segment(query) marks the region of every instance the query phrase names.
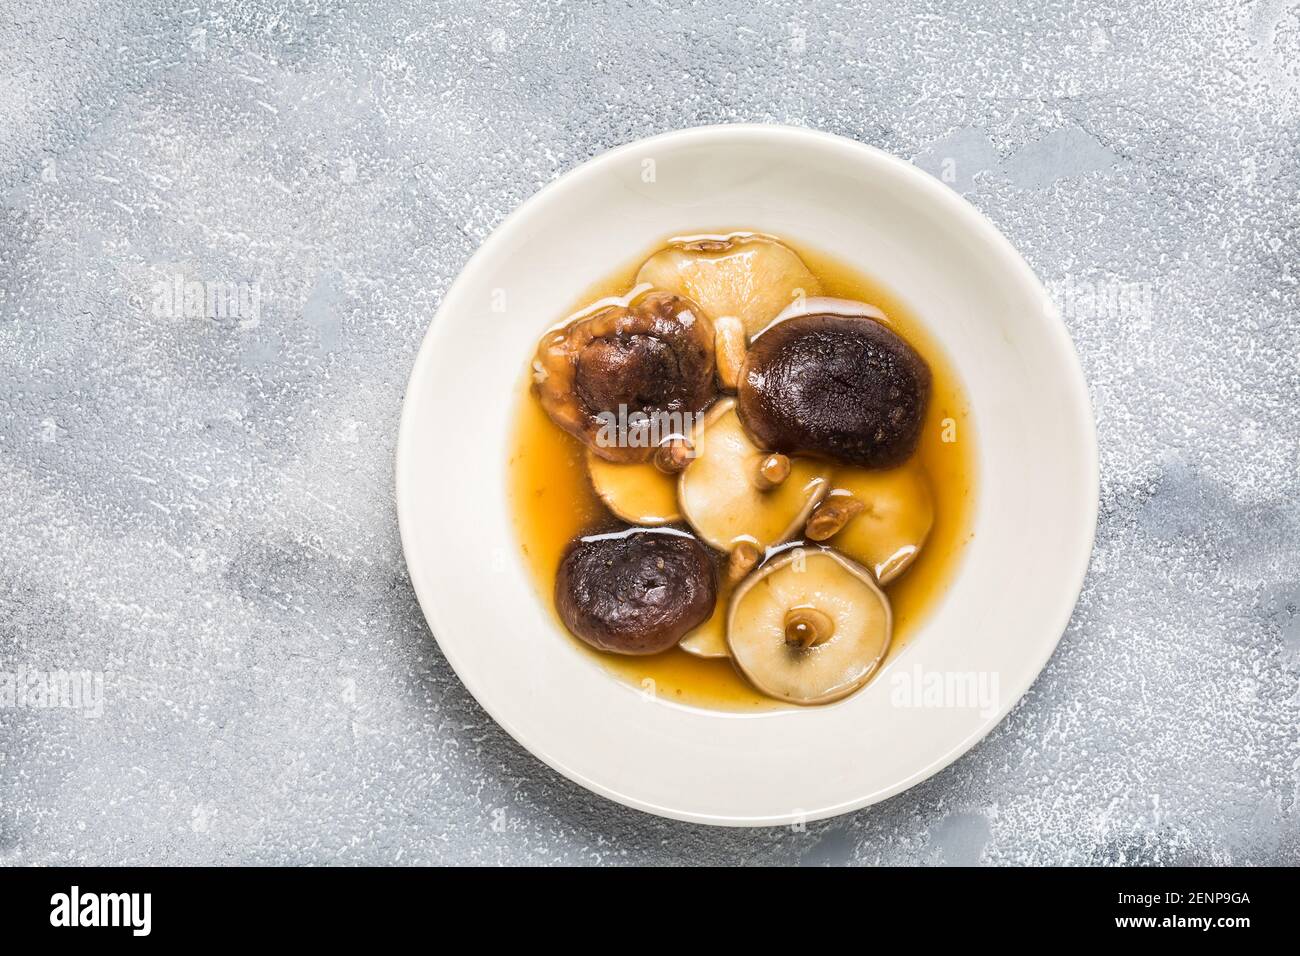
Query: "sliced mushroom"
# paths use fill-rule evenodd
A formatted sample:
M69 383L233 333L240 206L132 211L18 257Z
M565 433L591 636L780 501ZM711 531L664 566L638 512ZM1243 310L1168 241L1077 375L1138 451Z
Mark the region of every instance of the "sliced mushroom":
M711 658L725 658L729 656L726 640L726 620L730 596L736 587L765 556L751 541L738 542L728 556L719 578L719 598L714 613L705 622L682 639L679 645L682 649L696 656Z
M716 393L713 326L705 314L690 301L667 292L649 292L580 315L562 327L547 333L541 342L534 363L536 394L555 424L579 438L599 457L616 462L639 462L649 459L658 445L685 431L694 415L703 410Z
M919 555L934 522L934 503L929 483L920 464L914 460L898 468L884 471L848 467L837 470L832 483L833 490L825 502L833 502L844 496L850 496L865 507L828 540L829 544L847 556L871 569L880 585L887 585L900 576Z
M666 650L707 619L715 609L717 593L713 560L705 548L689 534L676 530L636 528L576 539L563 556L556 579L555 604L564 625L576 636L599 650L628 655L649 655Z
M841 531L852 519L865 510L865 505L858 499L846 493L828 495L814 510L810 516L805 528L805 538L815 542L823 542Z
M809 513L827 491L829 468L809 459L790 459L785 479L773 487L761 469L770 455L753 444L741 426L734 399L723 399L707 412L699 428L695 456L679 478L678 503L687 521L706 543L729 555L740 545L753 546L760 553L802 529Z
M773 697L796 704L821 704L841 698L862 686L878 668L888 649L892 634L892 612L888 601L868 570L830 549L794 549L761 567L734 591L728 613L727 640L733 661L756 688Z
M819 295L820 283L795 252L775 239L751 233L676 240L649 258L639 270L636 281L685 296L695 302L713 319L731 315L741 320L747 335L754 335L795 299Z
M737 387L747 347L747 335L743 324L739 318L725 314L715 319L715 352L718 382L722 389L734 393Z
M930 395L932 373L912 347L885 324L863 314L847 315L817 313L797 315L772 324L751 342L739 382L738 397L740 418L757 443L788 454L814 454L843 463L872 468L889 468L901 464L913 453L920 435Z
M760 459L757 466L755 481L757 487L763 491L769 491L785 482L790 476L792 464L788 456L778 453L771 453Z
M705 622L687 634L678 645L681 649L695 656L707 658L728 658L729 654L726 638L726 624L728 613L730 596L735 586L723 576L719 583L718 599L714 611Z
M683 437L671 439L657 448L653 457L653 462L655 466L662 474L676 476L685 468L693 454L693 446L689 440Z
M588 470L594 490L608 508L617 516L633 524L645 526L660 526L679 521L681 517L677 501L677 474L668 474L653 462L618 463L604 460L588 448L586 456Z

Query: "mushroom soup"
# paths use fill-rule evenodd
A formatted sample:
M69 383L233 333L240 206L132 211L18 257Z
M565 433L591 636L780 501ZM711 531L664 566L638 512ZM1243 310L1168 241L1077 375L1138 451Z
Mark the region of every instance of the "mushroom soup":
M664 700L728 710L830 703L866 685L913 634L950 582L970 533L974 491L974 435L966 400L946 358L903 303L874 281L831 258L767 235L737 233L668 241L585 293L570 318L543 333L520 388L517 424L510 444L508 491L524 560L561 629L621 679Z

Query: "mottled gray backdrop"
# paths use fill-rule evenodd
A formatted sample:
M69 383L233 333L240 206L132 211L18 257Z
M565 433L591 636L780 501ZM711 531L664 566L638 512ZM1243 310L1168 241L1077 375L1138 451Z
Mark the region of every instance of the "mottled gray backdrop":
M1300 292L1300 9L1294 0L992 3L579 2L209 2L0 0L0 673L0 861L12 863L774 862L835 863L1255 863L1300 861L1300 424ZM733 120L798 124L842 134L909 158L952 184L996 222L1058 294L1092 389L1102 448L1102 506L1097 547L1080 605L1057 653L1025 700L989 738L941 775L881 805L807 830L722 831L662 821L600 800L544 768L489 721L451 673L426 628L404 570L394 512L391 463L404 380L439 298L479 242L528 195L602 149L660 131ZM88 671L104 688L68 708L36 693L64 671Z

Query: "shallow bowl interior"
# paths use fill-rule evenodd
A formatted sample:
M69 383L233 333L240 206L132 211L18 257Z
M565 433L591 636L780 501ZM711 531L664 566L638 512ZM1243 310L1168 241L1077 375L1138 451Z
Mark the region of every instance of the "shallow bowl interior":
M761 825L821 818L874 802L920 781L955 759L991 729L1027 689L1055 647L1073 608L1090 553L1096 517L1097 467L1095 436L1084 383L1070 342L1033 273L992 225L948 188L899 159L838 137L779 127L715 127L668 134L616 149L571 172L526 203L486 241L451 288L419 353L405 399L397 459L397 496L404 549L415 590L440 647L468 689L501 725L535 755L583 786L627 805L675 818L718 824ZM770 232L832 254L885 283L904 299L945 350L966 387L978 436L978 488L974 534L953 585L903 652L864 690L831 707L745 714L704 711L661 701L621 682L558 634L520 559L506 501L507 446L517 385L541 332L563 315L578 293L665 236L741 228ZM996 676L996 706L901 706L890 671L918 674Z

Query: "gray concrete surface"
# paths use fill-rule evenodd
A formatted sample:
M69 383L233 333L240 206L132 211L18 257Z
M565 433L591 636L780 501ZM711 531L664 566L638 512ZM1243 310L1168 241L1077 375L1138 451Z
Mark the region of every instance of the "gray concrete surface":
M1259 863L1300 861L1300 423L1300 256L1300 9L1293 0L991 3L575 2L198 2L183 10L151 0L34 4L0 0L0 673L0 860L9 863ZM457 682L428 634L403 568L391 491L391 459L404 380L434 307L477 243L529 194L602 149L671 128L735 120L803 124L883 147L943 176L997 223L1060 296L1096 402L1103 465L1099 539L1084 593L1061 647L1027 698L987 740L943 774L879 807L799 831L717 831L666 822L606 803L551 773L498 730ZM43 693L61 670L92 673L79 707ZM186 310L176 279L215 295Z

